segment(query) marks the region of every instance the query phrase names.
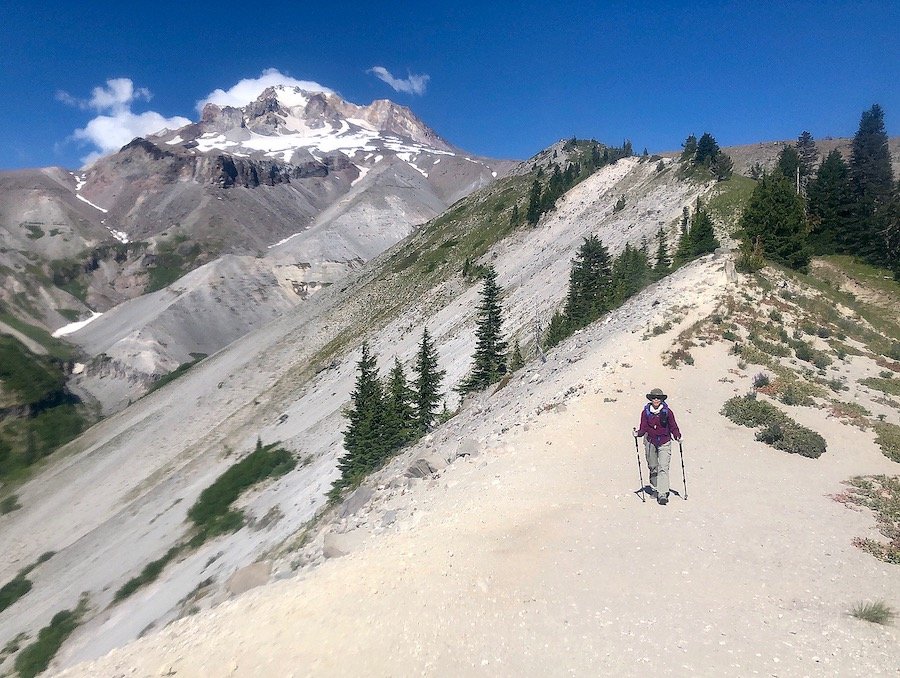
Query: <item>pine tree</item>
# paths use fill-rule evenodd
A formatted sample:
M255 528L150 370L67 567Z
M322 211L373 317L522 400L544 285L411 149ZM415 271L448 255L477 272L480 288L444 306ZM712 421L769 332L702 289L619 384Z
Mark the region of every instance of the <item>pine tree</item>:
M506 343L502 337L502 309L500 303L501 288L497 285L495 269L489 266L484 275L484 283L481 293L481 301L477 309L476 344L474 363L471 374L459 387L460 392L465 393L479 390L499 380L506 372Z
M697 151L697 139L694 134L689 134L685 141L682 145L683 149L680 159L682 161L692 161Z
M639 249L633 247L627 242L625 248L618 258L612 264L613 303L619 305L645 287L651 281L651 268L645 254Z
M853 220L853 199L848 168L839 151L834 149L825 159L819 167L815 177L807 186L808 211L812 229L810 236L810 244L814 254L846 253L850 252L846 236Z
M795 191L797 191L797 179L799 175L801 163L799 155L796 149L792 146L784 146L779 155L776 165L776 170L795 187Z
M541 185L536 179L532 185L529 196L529 201L526 213L526 220L531 226L536 225L540 217L541 211Z
M682 265L691 259L693 251L692 241L690 231L690 216L689 208L684 206L678 241L673 259L673 266L676 268Z
M552 317L545 336L543 344L545 348L551 348L570 336L572 332L569 328L569 324L565 316L560 311L556 311Z
M414 438L416 431L416 422L414 404L416 395L408 385L405 374L399 359L395 358L394 365L389 374L386 389L383 426L383 435L386 448L390 451L397 450Z
M437 406L443 396L440 390L440 383L446 372L438 369L438 358L436 350L426 327L425 326L417 355L415 386L416 390L415 405L415 426L420 433L428 432L435 420Z
M795 146L799 159L799 163L801 183L801 187L804 191L814 175L818 161L819 153L811 132L803 131L799 136Z
M719 152L719 147L716 141L712 135L708 133L704 133L697 142L696 154L693 161L695 165L704 165L708 167L716 157Z
M796 193L793 184L777 172L771 175L764 175L754 189L740 221L743 237L746 243L755 243L758 237L767 258L795 269L805 270L808 265L810 257L806 235L807 227L803 198Z
M852 154L850 164L850 179L855 201L855 215L848 243L854 252L861 254L872 263L889 266L893 263L886 260L886 243L883 236L886 232L887 212L892 197L893 179L883 112L879 105L875 104L867 111L863 112L859 128L852 142Z
M710 170L714 178L718 181L723 181L729 179L733 173L733 162L730 156L720 150L710 164Z
M597 236L593 235L585 238L572 263L569 286L564 314L569 326L573 331L587 325L610 308L612 279L611 260L608 251Z
M671 261L668 252L667 237L664 229L660 226L657 233L657 243L656 262L653 270L656 277L662 277L667 274L671 266Z
M698 257L715 251L720 245L716 238L712 221L708 212L703 206L698 196L690 237L690 245L692 257Z
M509 359L509 372L512 373L520 369L524 366L525 362L524 358L522 354L520 344L518 340L516 341Z
M341 478L337 485L347 485L376 467L384 457L386 452L383 437L383 426L384 402L382 388L377 369L377 361L366 342L362 346L362 356L357 366L358 372L354 390L351 394L352 405L345 415L349 422L348 427L344 433L344 443L345 453L338 465L341 472Z

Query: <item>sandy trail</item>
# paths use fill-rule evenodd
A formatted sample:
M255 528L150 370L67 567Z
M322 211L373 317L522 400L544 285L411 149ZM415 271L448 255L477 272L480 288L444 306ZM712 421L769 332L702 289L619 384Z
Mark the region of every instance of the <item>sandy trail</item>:
M753 441L753 431L733 425L717 412L726 399L748 389L747 375L710 383L709 375L723 375L734 360L723 344L692 350L697 364L674 371L662 366L659 356L672 337L641 341L638 335L616 352L630 359L592 379L587 393L509 433L485 455L458 460L439 475L406 491L408 511L395 532L370 540L365 548L294 578L255 590L204 614L179 620L158 634L63 673L67 676L257 676L358 675L499 676L594 675L814 676L899 675L900 635L896 627L868 624L846 614L858 601L880 599L900 607L900 568L879 561L851 545L853 536L876 536L872 515L845 507L829 498L851 474L898 472L873 444L860 445L859 433L815 410L816 428L829 442L829 451L817 461L789 455ZM637 461L630 430L637 422L645 391L657 385L667 390L685 436L684 448L689 500L675 496L667 507L640 500ZM596 350L577 365L584 374L598 375L608 357ZM672 489L684 494L678 453L672 463Z

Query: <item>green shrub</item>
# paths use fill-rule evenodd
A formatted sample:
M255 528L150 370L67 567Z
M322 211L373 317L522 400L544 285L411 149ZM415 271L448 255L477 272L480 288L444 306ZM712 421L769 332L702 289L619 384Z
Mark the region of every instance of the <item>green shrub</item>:
M874 423L874 429L876 433L876 442L880 447L883 453L890 459L896 462L900 462L900 426L887 422L879 421Z
M6 584L0 590L0 612L8 608L20 598L27 594L32 589L32 582L25 578L20 572L16 577Z
M814 402L809 393L799 381L785 381L779 383L777 395L779 400L787 405L796 406L811 406Z
M171 548L164 556L147 564L139 575L131 579L118 590L114 597L114 602L118 602L128 597L145 584L155 580L163 570L168 563L176 557L183 547L179 545Z
M0 515L4 515L21 508L21 506L18 502L18 498L16 494L11 494L0 501Z
M866 621L883 625L890 623L896 616L894 610L883 601L878 601L869 603L858 602L850 612L850 616Z
M76 610L66 610L59 612L54 616L49 624L40 630L36 641L22 649L16 658L14 665L16 670L21 678L33 678L45 670L65 640L78 626L83 605L81 603Z
M755 375L752 383L755 388L759 388L767 386L770 384L770 378L768 374L762 372Z
M845 503L858 505L868 508L874 512L879 532L888 539L886 543L869 538L857 538L853 540L854 545L864 550L884 562L900 564L900 478L883 475L857 476L845 482L851 489L835 498Z
M244 490L267 478L280 476L292 470L296 464L296 460L288 451L277 447L278 443L263 446L258 440L256 449L224 472L214 483L202 491L198 500L188 511L188 516L200 530L204 538L236 530L243 525L243 513L230 509L231 505Z
M774 405L756 398L754 393L743 396L736 396L727 401L720 412L737 424L753 428L764 428L756 435L757 439L783 451L811 458L817 458L826 451L826 441L818 434L792 420Z
M900 380L890 378L876 377L869 377L858 381L861 384L891 395L900 395Z
M801 343L796 347L795 351L795 355L797 358L806 362L812 362L814 357L814 349L806 343Z

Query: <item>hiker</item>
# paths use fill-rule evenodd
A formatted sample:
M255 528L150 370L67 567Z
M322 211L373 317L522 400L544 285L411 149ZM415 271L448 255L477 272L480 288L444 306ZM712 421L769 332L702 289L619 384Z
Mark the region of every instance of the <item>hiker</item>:
M651 495L655 495L659 504L664 505L668 503L669 491L669 469L671 457L671 439L680 441L682 437L674 413L666 403L667 396L660 388L654 388L646 396L648 402L642 410L639 428L633 431L635 438L644 437L646 456L650 474Z

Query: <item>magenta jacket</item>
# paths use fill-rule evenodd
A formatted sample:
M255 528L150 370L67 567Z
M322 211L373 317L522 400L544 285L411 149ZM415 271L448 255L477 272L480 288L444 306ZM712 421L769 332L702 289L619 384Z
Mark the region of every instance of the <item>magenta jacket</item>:
M681 434L674 413L666 404L663 409L667 411L668 425L663 427L661 420L662 411L658 414L651 414L649 410L649 404L643 408L641 416L640 425L638 429L638 436L647 435L647 440L652 444L657 447L669 442L673 439L681 439Z

